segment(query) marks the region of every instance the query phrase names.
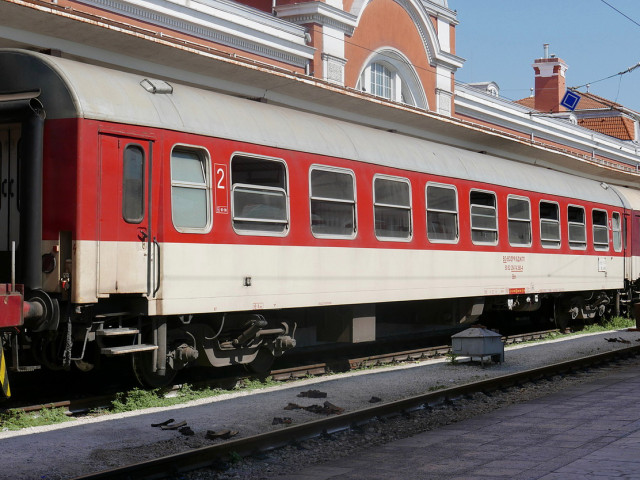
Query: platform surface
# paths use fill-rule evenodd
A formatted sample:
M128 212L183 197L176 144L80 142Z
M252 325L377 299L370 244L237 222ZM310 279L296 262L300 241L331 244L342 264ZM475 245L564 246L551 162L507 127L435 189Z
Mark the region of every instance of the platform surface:
M636 366L619 370L604 378L570 388L561 392L527 402L502 408L467 420L368 450L353 456L299 470L296 474L280 477L289 480L362 480L366 479L477 480L499 479L530 480L598 480L613 479L640 480L640 372Z

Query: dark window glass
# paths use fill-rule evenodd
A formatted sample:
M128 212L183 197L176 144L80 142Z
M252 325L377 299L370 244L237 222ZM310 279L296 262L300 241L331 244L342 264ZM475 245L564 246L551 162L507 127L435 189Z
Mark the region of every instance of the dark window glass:
M586 248L586 235L585 212L583 207L569 206L568 209L568 224L569 244L572 249L581 249Z
M594 248L597 250L609 250L609 244L607 218L607 212L600 210L592 210L593 238Z
M559 213L559 206L555 203L541 201L539 206L540 216L541 245L546 248L558 248L561 244L560 230Z
M475 191L470 191L470 207L471 219L472 241L477 244L497 244L498 239L496 199L495 194L489 192Z
M311 230L314 235L323 236L347 236L352 237L355 233L355 197L354 178L352 172L339 171L326 169L312 168L310 175L311 196L310 200L311 216Z
M408 239L411 235L411 214L410 191L409 183L405 180L396 180L388 178L375 178L374 183L374 199L375 231L377 238L398 239Z
M286 169L284 163L276 160L243 156L236 156L231 161L233 226L236 230L248 233L284 234L288 228L288 201L286 175Z
M531 245L531 225L529 200L521 198L509 197L507 202L508 218L508 228L509 244L516 246L527 246Z
M427 217L427 233L428 239L432 242L455 242L458 238L458 223L457 192L452 186L431 185L427 185L426 195Z
M144 217L144 151L139 145L129 145L124 149L123 168L123 189L122 212L124 220L129 223L140 223Z

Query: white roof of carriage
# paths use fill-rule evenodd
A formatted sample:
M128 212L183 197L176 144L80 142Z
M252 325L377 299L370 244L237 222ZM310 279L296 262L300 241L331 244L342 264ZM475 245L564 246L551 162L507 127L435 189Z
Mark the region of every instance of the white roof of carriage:
M0 71L12 73L0 76L0 92L41 90L40 98L49 119L76 117L180 131L311 153L350 159L358 161L485 183L621 206L620 198L610 189L600 188L599 182L541 167L492 156L342 121L319 115L244 99L172 82L172 93L151 93L141 85L144 76L31 52L15 50L0 50ZM148 79L160 87L163 83Z

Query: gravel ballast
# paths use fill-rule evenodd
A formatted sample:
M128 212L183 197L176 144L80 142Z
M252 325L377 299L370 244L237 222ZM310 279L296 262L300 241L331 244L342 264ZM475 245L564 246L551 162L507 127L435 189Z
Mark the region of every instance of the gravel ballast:
M320 418L318 414L302 409L284 410L290 402L301 406L322 405L325 400L348 411L369 407L373 396L384 402L396 400L438 389L508 374L629 346L621 342L608 342L606 338L618 338L634 344L640 340L640 332L616 331L597 334L568 337L506 348L505 363L482 367L475 363L452 363L444 359L360 371L326 377L301 380L250 392L235 392L178 406L81 419L59 425L27 429L16 432L0 432L0 442L3 448L3 468L0 474L13 479L64 479L206 446L224 440L207 438L207 431L237 431L240 437L287 427L287 423L273 422L276 417L295 425ZM331 440L313 439L295 447L288 447L233 465L220 464L218 470L206 470L180 476L188 479L269 478L290 472L301 465L314 463L424 431L507 405L554 392L574 382L588 381L598 375L606 375L606 369L596 369L579 376L569 376L489 396L477 394L470 398L415 413L408 419L402 417L366 425L361 431L334 434ZM186 422L194 435L185 435L176 430L164 430L150 425L170 419ZM326 398L297 397L300 392L315 390L328 394Z

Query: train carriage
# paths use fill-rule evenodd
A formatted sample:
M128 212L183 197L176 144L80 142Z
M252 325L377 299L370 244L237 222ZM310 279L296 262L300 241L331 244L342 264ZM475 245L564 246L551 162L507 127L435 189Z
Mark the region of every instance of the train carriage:
M295 332L307 343L330 340L375 341L382 311L412 305L427 323L437 314L454 324L473 321L486 310L533 311L551 306L551 316L563 325L570 318L594 318L613 306L617 292L627 292L639 273L635 252L639 193L570 174L384 131L316 115L125 72L20 50L0 50L0 143L1 152L0 251L0 326L11 366L16 370L38 363L51 368L90 368L101 355L132 355L134 370L143 384L161 385L184 366L246 364L266 369L273 357L296 345Z

